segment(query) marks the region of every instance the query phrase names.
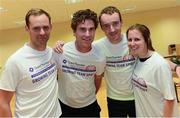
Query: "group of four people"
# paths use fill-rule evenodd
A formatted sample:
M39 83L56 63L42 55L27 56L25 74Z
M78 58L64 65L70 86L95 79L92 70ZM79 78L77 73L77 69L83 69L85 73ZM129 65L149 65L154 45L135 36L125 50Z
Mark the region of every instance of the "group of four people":
M105 78L107 87L107 101L109 117L118 117L154 116L177 116L177 105L176 96L174 92L172 77L168 63L158 54L153 49L151 45L150 32L146 26L141 24L136 24L130 27L125 34L121 33L122 21L120 12L116 7L108 6L102 10L99 16L99 20L102 31L105 33L106 37L93 42L98 22L97 14L93 11L88 9L75 12L71 21L71 27L75 36L75 40L65 44L63 47L63 52L60 54L54 53L50 48L46 46L49 38L52 27L51 22L51 18L47 12L41 9L31 9L26 16L26 29L28 32L31 40L9 58L3 70L0 82L0 116L11 116L12 114L10 110L10 101L15 92L15 117L20 117L27 116L32 117L34 116L41 117L45 116L50 117L72 117L70 116L100 117L100 108L96 99L96 94L100 86L101 81L103 77ZM179 67L176 68L178 75L179 73ZM56 77L58 74L58 82Z

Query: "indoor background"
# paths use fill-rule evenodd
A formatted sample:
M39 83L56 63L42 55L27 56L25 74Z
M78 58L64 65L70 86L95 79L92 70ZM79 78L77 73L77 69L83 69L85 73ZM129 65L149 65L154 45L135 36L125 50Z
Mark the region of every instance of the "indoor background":
M28 41L28 33L24 29L25 24L24 19L26 12L31 8L41 8L47 11L51 15L53 24L53 29L49 40L48 45L52 47L57 40L62 40L66 42L74 40L73 34L70 25L71 15L76 11L81 9L85 9L89 8L95 11L99 14L102 9L107 6L111 5L115 6L120 9L122 14L123 22L122 32L126 32L126 29L131 25L137 23L145 24L150 28L151 32L151 37L153 45L157 52L164 56L170 55L168 53L168 46L171 44L180 44L180 0L76 0L31 0L0 0L0 73L8 57L19 48L26 42ZM96 32L95 40L97 40L104 35L99 26ZM101 89L103 92L100 98L105 99L105 93L104 86L102 86ZM100 107L106 107L106 103L105 105ZM105 113L106 115L106 111L101 111Z

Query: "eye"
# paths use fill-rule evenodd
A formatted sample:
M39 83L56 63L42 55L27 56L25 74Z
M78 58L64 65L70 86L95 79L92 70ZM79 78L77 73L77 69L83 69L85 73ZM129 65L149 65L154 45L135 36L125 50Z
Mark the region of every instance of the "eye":
M90 28L89 31L91 32L95 31L95 28Z
M43 29L45 31L49 31L50 27L48 26L44 26Z
M33 31L37 32L40 31L41 28L39 27L35 27L34 26Z
M103 26L102 24L103 28L107 29L111 26L108 24L103 24Z
M79 30L81 31L79 32L86 32L86 28L82 28L82 26Z
M131 42L133 40L130 38L128 38L128 42Z
M140 41L142 39L136 38L135 37L135 41Z
M117 26L121 23L119 21L115 21L114 23L113 21L113 26Z

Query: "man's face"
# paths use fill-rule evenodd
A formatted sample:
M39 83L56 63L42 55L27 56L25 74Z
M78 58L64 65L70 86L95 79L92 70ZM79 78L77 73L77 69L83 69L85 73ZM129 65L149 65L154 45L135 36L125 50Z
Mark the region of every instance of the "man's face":
M122 24L120 20L119 15L118 13L113 13L112 15L108 14L102 14L100 21L101 23L102 29L107 37L111 43L115 44L119 42L120 41L121 33L121 28Z
M29 32L30 38L30 46L35 49L40 50L43 48L45 48L50 35L50 32L52 27L47 16L43 14L39 16L30 16L29 21L29 26L26 26L26 30Z
M78 24L76 30L75 32L74 30L74 35L76 38L76 48L81 52L86 52L90 51L92 42L93 42L95 34L95 26L93 21L88 19L86 20L85 21Z

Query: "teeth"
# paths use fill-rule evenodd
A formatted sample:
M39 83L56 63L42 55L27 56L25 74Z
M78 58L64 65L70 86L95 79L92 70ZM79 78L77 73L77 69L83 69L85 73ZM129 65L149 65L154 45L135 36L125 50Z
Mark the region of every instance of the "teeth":
M131 47L131 49L136 50L138 48L134 47Z
M83 39L86 41L90 41L90 39Z

